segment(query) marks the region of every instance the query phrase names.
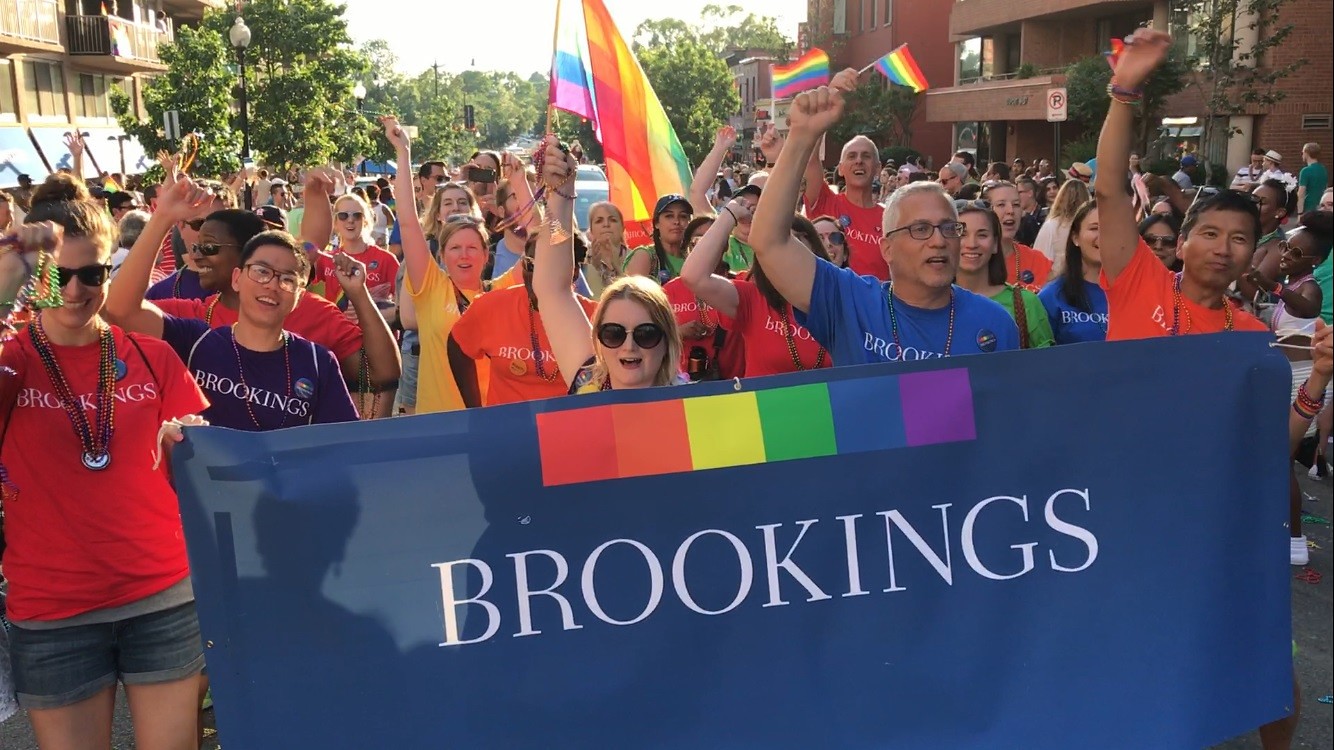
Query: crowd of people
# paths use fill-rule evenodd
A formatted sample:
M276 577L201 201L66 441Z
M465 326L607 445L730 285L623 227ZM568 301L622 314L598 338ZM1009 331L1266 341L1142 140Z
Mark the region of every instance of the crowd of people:
M759 141L765 164L739 184L722 165L736 134L724 127L686 195L659 195L652 213L651 243L628 247L625 215L612 203L594 204L582 229L575 223L575 175L582 156L548 135L527 164L513 155L481 150L454 171L435 159L414 166L410 138L394 117L381 118L398 170L386 184L358 185L354 175L319 166L305 170L300 186L245 171L230 184L189 176L173 156L162 155L165 181L127 199L99 200L78 177L57 173L25 195L21 207L0 198L0 304L10 327L0 353L0 475L4 488L1 545L14 684L43 748L108 746L115 682L125 684L141 748L180 748L196 743L198 710L207 683L176 500L165 458L188 425L205 424L255 431L473 408L587 393L1094 342L1232 331L1268 331L1293 365L1289 451L1316 474L1323 472L1331 418L1324 399L1331 376L1331 193L1296 193L1277 179L1211 192L1141 173L1131 152L1133 107L1168 46L1166 35L1141 28L1117 64L1095 165L1075 164L1061 177L1047 160L991 164L980 177L966 151L931 175L918 165L883 165L874 142L861 135L843 144L832 181L818 155L822 137L841 118L856 70L795 98L785 135L770 128ZM1266 749L1290 746L1296 713L1260 729ZM1308 561L1293 474L1291 562Z

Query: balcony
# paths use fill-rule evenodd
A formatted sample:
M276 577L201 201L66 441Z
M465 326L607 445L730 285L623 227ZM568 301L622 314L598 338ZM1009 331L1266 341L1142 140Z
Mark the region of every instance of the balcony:
M201 20L205 11L211 9L220 9L230 4L222 0L162 0L162 7L171 17L196 24Z
M949 29L952 41L959 41L968 37L988 34L1015 27L1025 20L1058 20L1072 18L1093 18L1119 15L1146 9L1151 13L1155 4L1154 0L1037 0L1033 2L1016 2L1012 0L957 0L951 11Z
M48 52L58 52L62 50L60 35L58 0L8 0L0 3L0 55L35 51Z
M1028 120L1046 120L1046 93L1049 88L1065 86L1066 77L1058 70L1049 70L1028 78L1019 79L1011 75L982 79L952 87L929 90L926 94L926 118L928 122L960 122Z
M68 55L80 57L80 65L116 73L126 73L142 70L166 70L158 54L158 44L171 41L171 33L162 33L155 28L115 17L101 16L66 16Z

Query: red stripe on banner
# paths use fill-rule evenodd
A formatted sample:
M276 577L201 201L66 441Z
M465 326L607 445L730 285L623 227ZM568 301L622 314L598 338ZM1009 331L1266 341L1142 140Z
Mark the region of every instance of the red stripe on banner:
M564 411L540 413L536 417L536 423L544 487L598 481L617 478L616 435L614 427L612 407L604 406Z

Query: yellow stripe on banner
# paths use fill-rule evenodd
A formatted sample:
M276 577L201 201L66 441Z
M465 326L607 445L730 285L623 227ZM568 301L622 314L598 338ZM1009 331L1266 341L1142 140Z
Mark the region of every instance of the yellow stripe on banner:
M684 399L684 404L693 466L695 470L730 467L761 463L766 461L763 436L756 394L752 392Z

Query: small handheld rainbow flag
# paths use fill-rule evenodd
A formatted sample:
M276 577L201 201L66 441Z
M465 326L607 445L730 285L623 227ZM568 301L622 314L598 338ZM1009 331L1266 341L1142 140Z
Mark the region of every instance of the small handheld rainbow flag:
M814 48L797 60L787 65L772 65L772 86L774 99L788 99L803 91L827 84L830 79L830 64L828 55L822 49Z
M879 70L887 79L894 83L911 88L917 93L921 93L929 88L927 80L909 50L908 46L904 44L877 60L872 66Z
M1110 50L1106 57L1108 64L1114 71L1117 63L1124 51L1124 42L1120 39L1110 39Z

